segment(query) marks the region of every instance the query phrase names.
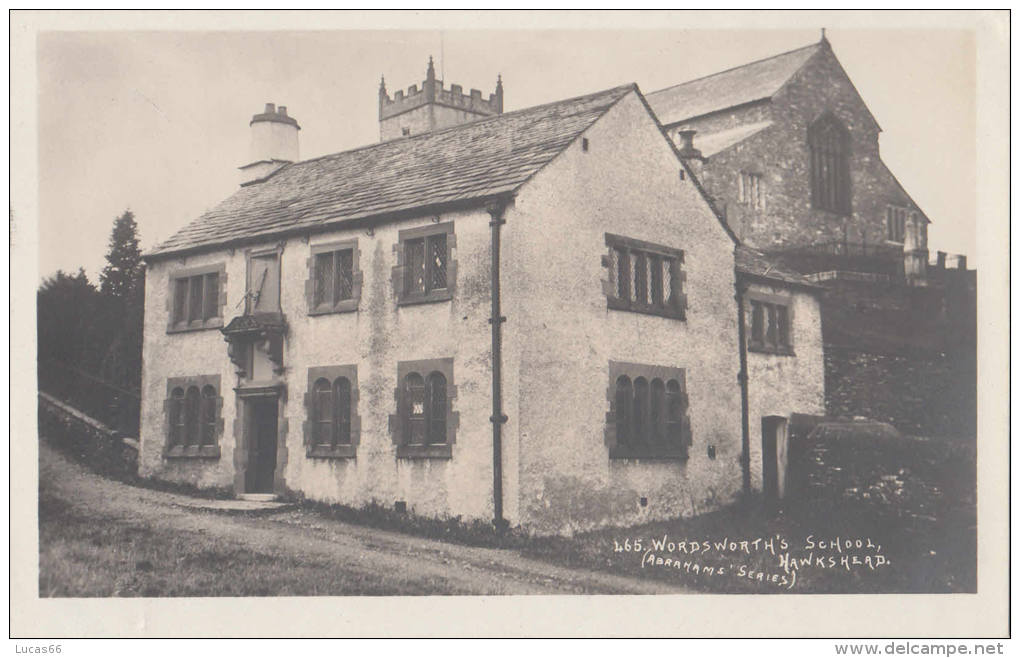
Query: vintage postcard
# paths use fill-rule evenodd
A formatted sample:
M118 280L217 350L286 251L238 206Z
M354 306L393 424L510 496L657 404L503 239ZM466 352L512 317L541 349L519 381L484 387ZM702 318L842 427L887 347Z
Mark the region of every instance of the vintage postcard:
M12 458L13 637L336 636L1000 637L1008 633L1007 220L1009 15L1004 12L461 12L405 13L291 12L13 12L12 28Z

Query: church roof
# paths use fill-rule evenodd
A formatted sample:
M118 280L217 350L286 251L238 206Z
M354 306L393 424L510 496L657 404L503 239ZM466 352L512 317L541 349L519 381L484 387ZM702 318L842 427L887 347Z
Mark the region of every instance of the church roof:
M731 147L759 133L772 125L772 121L765 121L737 126L736 127L712 133L703 134L699 132L696 137L695 145L705 157L710 157Z
M647 100L663 125L669 125L721 110L772 97L814 54L824 47L824 41L807 46L653 92L646 95Z
M259 183L244 186L146 254L149 258L283 235L304 233L376 216L487 198L516 190L604 114L613 104L638 87L632 84L483 119L466 124L286 165Z

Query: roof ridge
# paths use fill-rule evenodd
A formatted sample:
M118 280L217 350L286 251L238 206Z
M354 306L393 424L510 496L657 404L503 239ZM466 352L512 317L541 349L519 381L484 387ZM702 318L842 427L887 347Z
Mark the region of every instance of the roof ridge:
M637 89L637 83L633 82L569 98L552 101L482 118L477 120L451 126L437 130L429 131L409 136L361 146L290 163L274 172L271 177L284 170L293 167L333 157L381 147L385 145L423 139L473 126L507 117L518 115L525 112L539 110L550 106L574 102L625 89Z
M821 42L813 42L813 43L769 56L712 73L687 80L649 93L649 95L652 95L671 90L695 82L703 80L774 59L807 49L821 46Z

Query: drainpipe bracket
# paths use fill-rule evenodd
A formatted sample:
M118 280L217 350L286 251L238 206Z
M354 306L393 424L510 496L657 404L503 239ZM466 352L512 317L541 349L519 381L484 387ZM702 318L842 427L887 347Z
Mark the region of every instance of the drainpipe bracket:
M494 321L498 321L500 323L506 322L507 318L505 316L501 316L498 318L489 318L488 321L489 324L493 324Z
M504 424L509 420L507 415L501 414L498 418L494 415L490 416L489 421L493 423L497 423Z

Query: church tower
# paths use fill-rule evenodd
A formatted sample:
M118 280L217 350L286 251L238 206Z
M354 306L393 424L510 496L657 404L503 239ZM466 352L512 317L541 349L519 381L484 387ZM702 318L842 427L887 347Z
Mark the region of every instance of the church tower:
M437 80L432 58L430 56L425 79L420 90L417 85L411 85L406 91L398 89L390 99L383 78L379 90L379 106L380 140L385 141L445 128L500 114L503 110L503 91L501 77L497 78L496 89L487 99L483 99L481 91L472 88L468 94L463 94L461 85L453 84L445 90L443 80Z

